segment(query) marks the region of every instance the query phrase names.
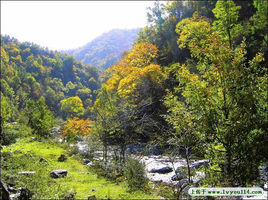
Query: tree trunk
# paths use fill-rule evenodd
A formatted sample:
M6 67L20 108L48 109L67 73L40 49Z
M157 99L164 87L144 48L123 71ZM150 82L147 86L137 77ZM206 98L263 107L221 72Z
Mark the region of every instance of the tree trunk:
M186 153L186 159L187 165L188 179L189 183L191 183L191 170L190 166L189 153L189 147L185 147Z
M227 162L226 160L227 164L226 173L228 178L228 182L231 182L228 184L231 184L231 186L234 186L234 184L232 180L232 167L231 169L232 162L232 158L230 149L230 145L228 145L228 147L226 149L226 156Z
M103 158L104 162L107 163L107 145L105 142L104 145Z

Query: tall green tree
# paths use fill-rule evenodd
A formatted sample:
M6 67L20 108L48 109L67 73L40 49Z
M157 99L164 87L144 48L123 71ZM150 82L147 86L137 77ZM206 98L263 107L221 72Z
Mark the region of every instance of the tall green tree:
M63 111L66 117L69 118L78 117L83 115L84 113L84 109L82 101L78 96L74 96L76 97L71 97L61 100L61 111Z
M31 128L33 129L33 133L44 137L48 136L50 129L53 126L54 122L54 118L52 113L48 108L45 102L45 101L44 97L42 97L37 101L29 100L27 105L26 112L27 115L29 119L28 123Z
M239 13L239 9L240 11L241 7L236 5L233 0L224 0L222 1L217 1L216 6L213 10L212 10L216 18L216 19L213 23L215 29L223 39L223 40L228 41L228 42L231 48L234 44L233 43L235 38L242 32L242 25L238 23Z
M1 93L1 131L3 127L7 120L8 121L10 119L11 115L11 110L10 105L8 101L8 98L4 96L2 92Z
M265 112L267 105L263 99L267 100L267 74L263 73L266 69L259 67L260 63L264 61L263 54L259 53L251 60L248 63L246 57L247 54L245 41L234 49L230 47L229 42L224 39L218 31L214 31L206 18L195 16L193 18L182 20L177 26L177 31L180 36L178 42L179 46L189 48L196 65L197 72L195 73L186 65L182 65L179 70L178 75L180 82L180 87L176 90L180 90L188 110L194 118L198 120L198 130L200 133L200 137L206 145L207 149L206 155L210 160L212 164L210 170L210 183L217 185L243 185L250 184L258 175L258 167L261 161L266 160L259 152L265 151L265 141L267 137L267 133L265 129L265 124L267 124L267 115Z

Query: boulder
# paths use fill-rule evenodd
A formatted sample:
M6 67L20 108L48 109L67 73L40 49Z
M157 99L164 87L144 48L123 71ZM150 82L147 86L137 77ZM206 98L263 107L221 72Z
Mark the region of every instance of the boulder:
M102 161L104 159L101 157L94 157L93 160L98 161Z
M90 162L85 165L90 167L95 165L94 164L93 162L92 162Z
M200 167L202 165L208 164L210 162L207 160L202 160L204 161L200 161L192 164L191 167L191 168L195 168L196 169Z
M67 158L64 154L63 154L62 153L58 159L59 162L63 162L68 159Z
M265 165L261 166L260 165L259 170L262 171L266 172L267 170L267 166L263 166Z
M96 196L94 195L90 195L89 197L88 195L88 200L96 200Z
M263 182L268 182L268 172L264 172L260 173L260 180Z
M259 168L259 172L260 180L265 183L268 182L268 175L267 166L260 166Z
M150 170L150 173L156 173L165 174L173 171L173 169L171 167L167 166L159 168L154 168Z
M189 186L189 181L187 179L183 179L179 181L174 185L174 186L182 188L185 188L188 184Z
M51 131L55 133L59 133L60 134L61 133L60 128L61 127L52 127Z
M16 186L15 185L15 180L19 177L15 176L16 177L11 176L7 176L7 184L12 187Z
M89 159L82 159L82 162L85 164L87 164L91 162Z
M68 192L66 193L62 196L64 200L75 200L75 195L78 193L76 192Z
M9 192L16 193L16 191L13 187L9 187L7 188Z
M1 187L0 190L1 188L1 194L3 199L11 200L10 199L10 194L6 185L7 184L4 184L0 179L0 183Z
M58 138L61 134L60 127L52 127L50 134L49 132L50 136L52 136L54 138Z
M53 178L58 178L67 176L67 172L68 174L67 170L61 169L57 170L55 170L51 171L50 176Z
M11 200L15 199L22 200L30 200L34 194L35 193L31 191L27 188L18 188L17 192L15 194L11 194L10 197Z
M46 162L47 164L47 160L43 158L40 158L39 162Z
M32 195L33 197L34 192L31 191L27 188L20 188L18 189L20 194L19 193L18 199L25 200L31 199Z
M170 180L174 181L178 181L183 179L187 177L185 173L183 172L178 172L170 178L172 179Z
M194 163L191 165L190 166L191 169L196 169L203 165L207 164L210 162L207 160L202 160L204 161L199 161ZM185 166L179 166L176 170L176 172L179 172L184 169L188 169L187 168L186 164Z

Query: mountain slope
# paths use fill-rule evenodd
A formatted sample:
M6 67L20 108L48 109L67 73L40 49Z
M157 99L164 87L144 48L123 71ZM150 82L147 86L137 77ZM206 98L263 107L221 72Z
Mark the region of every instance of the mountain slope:
M100 69L105 69L117 62L121 58L121 54L125 51L130 49L132 44L137 37L138 33L140 29L136 28L138 29L124 30L115 29L105 33L93 40L84 46L77 49L69 50L63 52L72 55L77 59L85 63L85 64L89 64L97 67Z
M6 97L10 108L12 109L11 116L11 120L16 120L19 111L23 111L27 105L28 99L37 100L43 96L49 109L58 115L61 113L60 108L60 101L69 97L78 96L82 101L85 108L90 105L96 96L95 92L100 86L98 69L89 65L86 65L75 59L72 56L63 54L55 51L49 51L35 44L27 42L20 42L16 39L9 36L1 36L1 97Z

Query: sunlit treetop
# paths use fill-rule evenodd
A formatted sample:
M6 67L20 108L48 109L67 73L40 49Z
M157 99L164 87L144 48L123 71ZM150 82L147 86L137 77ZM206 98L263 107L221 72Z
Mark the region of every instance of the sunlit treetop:
M148 81L160 83L163 80L164 76L159 65L154 64L154 60L158 55L158 50L155 45L147 43L140 43L135 45L131 51L127 54L123 58L118 64L113 66L107 70L108 74L110 75L106 83L107 87L107 90L119 92L117 93L122 97L133 96L137 93L136 89L145 84L146 80Z

